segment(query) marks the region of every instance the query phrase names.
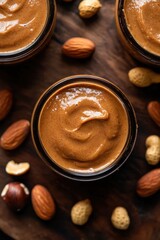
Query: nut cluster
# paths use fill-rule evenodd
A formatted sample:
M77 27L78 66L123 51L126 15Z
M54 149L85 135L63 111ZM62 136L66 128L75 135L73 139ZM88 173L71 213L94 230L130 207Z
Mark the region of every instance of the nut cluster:
M56 210L55 202L51 194L46 187L39 185L35 185L31 191L31 200L34 212L41 219L45 221L51 220L55 214ZM25 119L20 119L9 126L4 132L0 138L0 148L7 150L13 150L19 147L23 143L30 131L30 122ZM11 182L4 187L1 193L1 197L8 206L15 211L21 211L26 205L30 193L27 187L22 182ZM96 45L91 39L79 37L75 37L67 40L62 47L62 52L65 56L77 59L83 59L91 57L95 50ZM149 172L140 178L137 183L136 190L137 194L141 197L148 197L160 190L160 167ZM160 74L157 73L147 68L137 67L130 70L128 74L130 82L136 86L141 88L150 86L152 84L160 83ZM71 210L71 219L74 224L79 225L83 225L87 223L93 211L92 205L90 199L86 199L76 203ZM157 135L152 135L146 138L146 151L145 158L149 165L157 165L160 161L160 137ZM123 207L119 206L114 209L111 216L111 221L114 227L121 230L128 230L130 223L130 218L127 210ZM78 6L79 14L84 19L90 18L97 14L102 6L99 0L82 0ZM11 91L7 89L0 90L0 121L3 121L9 113L13 104L13 95ZM16 163L14 160L7 162L6 169L6 173L16 176L22 175L29 171L31 165L27 162ZM151 101L147 107L148 112L150 116L157 125L160 126L160 103L157 101ZM63 0L66 2L70 2L73 0Z
M10 125L5 131L0 138L0 147L6 150L13 150L19 147L23 143L27 136L30 130L30 121L23 119L15 122ZM45 187L40 185L36 185L31 192L31 197L33 208L36 214L40 219L45 220L50 220L55 213L55 203L49 191ZM4 201L12 210L16 211L20 211L26 206L29 195L29 191L27 187L23 183L19 182L11 182L6 185L1 192L1 196ZM12 93L8 90L0 90L0 120L2 120L8 115L10 110L13 103L13 97ZM23 162L17 163L13 160L10 160L6 165L5 169L7 174L15 176L19 176L24 174L29 171L31 165L27 162Z

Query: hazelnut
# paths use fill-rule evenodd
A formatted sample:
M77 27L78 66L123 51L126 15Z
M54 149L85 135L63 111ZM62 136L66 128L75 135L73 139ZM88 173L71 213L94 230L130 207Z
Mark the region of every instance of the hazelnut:
M4 201L10 208L16 211L21 211L19 210L23 209L27 202L28 194L29 196L29 191L27 187L22 183L16 182L12 182L8 184L7 184L2 191L1 196Z

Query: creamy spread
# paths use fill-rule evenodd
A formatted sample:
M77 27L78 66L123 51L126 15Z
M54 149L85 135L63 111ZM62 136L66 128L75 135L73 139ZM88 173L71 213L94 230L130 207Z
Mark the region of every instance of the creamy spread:
M0 0L0 52L5 53L19 50L29 45L35 41L42 31L45 25L47 17L48 12L47 7L47 0Z
M118 156L122 153L128 137L129 127L127 114L122 102L119 99L111 90L102 85L93 83L80 82L78 83L74 83L59 89L51 95L42 108L39 120L39 127L38 125L40 139L43 147L48 155L56 164L65 169L72 171L88 172L97 171L110 165L117 160Z
M128 28L131 34L138 44L143 48L149 52L150 52L156 55L160 55L160 0L124 0L124 12L127 25Z

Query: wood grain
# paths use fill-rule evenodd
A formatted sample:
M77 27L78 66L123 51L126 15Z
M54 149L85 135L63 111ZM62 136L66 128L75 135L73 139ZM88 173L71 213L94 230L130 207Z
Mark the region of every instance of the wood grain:
M160 130L147 114L147 105L149 101L160 101L160 85L154 85L145 89L140 89L134 86L129 83L127 73L132 67L141 65L132 58L125 50L119 41L116 30L114 18L114 9L115 1L111 0L101 0L103 6L98 15L89 20L83 20L79 17L77 8L79 1L75 0L71 3L65 3L59 0L57 3L58 8L56 29L50 42L43 52L33 59L20 65L0 67L0 87L1 89L6 87L12 89L14 94L14 105L8 117L0 123L0 135L13 122L19 119L24 118L30 120L33 108L38 98L42 92L54 82L66 76L77 74L93 74L106 78L120 87L128 97L135 109L139 126L139 131L136 145L133 152L123 167L113 175L109 177L99 181L91 183L81 183L68 180L51 171L41 160L37 155L32 143L31 136L29 136L21 147L13 151L5 151L0 148L0 190L2 190L5 184L12 181L17 180L26 184L30 190L36 184L41 184L47 187L54 197L56 201L57 211L55 217L49 222L44 222L40 220L35 216L30 201L22 213L16 214L10 211L0 198L0 228L9 236L17 240L82 240L160 240L160 195L159 193L147 199L142 199L136 195L135 190L137 180L145 173L154 167L148 166L144 159L145 149L145 138L151 134L156 134L160 135ZM84 61L70 59L61 55L61 45L69 38L76 36L89 38L96 43L96 50L92 58ZM70 211L72 206L75 202L90 197L94 211L88 223L82 227L78 227L72 224L70 217ZM131 218L131 224L128 230L124 232L115 230L111 224L110 219L111 214L114 208L121 205L127 208ZM5 172L5 164L12 159L18 162L27 161L31 164L31 171L23 177L15 178L8 176Z

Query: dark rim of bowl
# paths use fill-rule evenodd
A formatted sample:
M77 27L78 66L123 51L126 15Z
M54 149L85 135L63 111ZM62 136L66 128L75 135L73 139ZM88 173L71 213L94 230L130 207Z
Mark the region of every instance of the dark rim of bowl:
M121 30L122 31L125 38L132 47L133 48L144 58L148 61L154 64L155 65L160 65L160 56L154 54L149 52L140 46L135 40L128 29L127 26L125 19L124 11L122 11L124 7L124 0L119 0L118 5L118 19Z
M38 154L45 163L53 170L59 174L63 176L73 180L86 181L91 181L100 179L110 175L121 167L128 158L132 151L136 140L138 128L137 122L134 110L131 104L127 98L124 94L118 87L108 80L100 77L89 75L74 75L76 76L71 76L60 80L55 83L48 88L40 97L36 104L32 114L31 125L31 131L33 143L35 147ZM39 115L40 117L41 110L44 104L48 98L53 92L67 84L71 84L77 82L84 82L84 81L97 83L109 88L115 94L118 96L125 108L128 115L129 123L130 124L129 129L128 139L126 144L118 160L112 165L99 171L92 173L81 173L68 171L60 167L53 162L46 153L43 147L39 138L38 129Z
M55 0L48 0L49 8L49 13L47 17L46 23L43 28L42 31L35 41L26 47L16 51L5 53L0 53L0 63L3 63L8 62L8 63L20 60L26 57L31 54L32 55L33 55L37 52L40 47L44 45L44 44L47 40L48 36L48 34L52 28L52 24L54 23L56 14L56 5Z

